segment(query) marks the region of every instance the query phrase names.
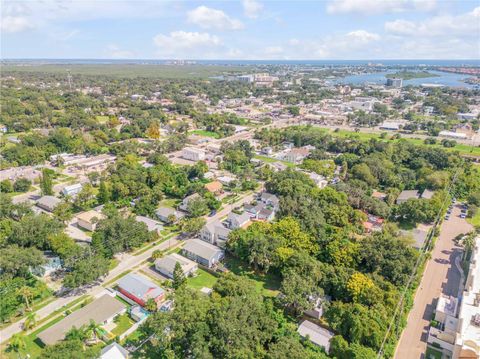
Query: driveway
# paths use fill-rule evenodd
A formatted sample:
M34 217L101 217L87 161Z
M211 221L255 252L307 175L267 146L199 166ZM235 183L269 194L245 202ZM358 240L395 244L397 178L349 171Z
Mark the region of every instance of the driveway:
M442 294L449 296L452 295L457 297L460 285L460 273L455 265L455 258L462 256L462 248L456 245L453 240L457 235L471 231L474 228L464 220L459 217L460 211L460 206L455 206L449 220L444 221L441 227L440 235L432 252L431 258L427 263L422 279L416 293L413 307L409 314L408 318L407 325L402 334L396 350L395 359L416 359L425 358L426 342L428 336L429 324L434 312L438 296Z

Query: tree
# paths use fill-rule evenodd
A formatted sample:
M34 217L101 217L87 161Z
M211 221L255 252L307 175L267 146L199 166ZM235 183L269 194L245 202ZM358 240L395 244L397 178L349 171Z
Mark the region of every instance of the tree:
M190 200L187 205L187 211L190 217L199 217L204 215L208 213L208 208L206 202L203 198L199 197Z
M151 312L155 312L159 309L158 308L157 304L153 298L149 298L145 304L145 309Z
M203 217L199 217L197 218L182 218L179 223L179 227L182 232L192 236L198 234L203 227L206 223L206 221Z
M13 185L15 191L18 192L26 192L30 189L31 185L31 181L23 177L16 180Z
M7 179L0 182L0 192L5 193L10 193L14 191L14 187L11 181Z
M99 186L99 190L97 196L97 200L100 204L104 204L109 202L112 196L111 190L110 188L110 184L102 180Z
M63 284L66 288L77 288L84 285L94 282L99 279L99 278L108 274L109 268L109 260L99 255L87 255L86 257L78 260L74 263L72 267L70 272L65 276Z
M73 217L73 211L71 203L70 203L66 201L63 201L54 209L53 214L57 220L65 224L67 224Z
M186 279L181 265L180 262L176 262L175 265L173 275L173 287L174 289L178 289L182 287L182 286L186 284Z
M40 187L42 195L53 195L53 186L52 171L45 168L42 171L42 175L40 181Z
M162 258L164 255L163 251L157 249L152 252L152 259L156 260L157 259Z
M22 334L18 333L16 333L11 337L8 345L8 349L18 354L22 353L26 348L26 343L25 338Z
M95 193L93 187L90 183L87 183L83 185L82 189L77 195L74 201L75 206L83 210L91 208L94 205L95 201Z
M98 337L101 330L102 329L100 325L95 322L94 320L90 320L89 324L86 326L85 331L87 337L89 341L93 341L91 342L96 343L98 342Z
M42 252L33 247L23 248L16 245L9 245L1 249L2 252L0 256L0 268L2 268L2 273L16 277L21 277L28 278L30 275L30 269L37 268L46 262Z
M34 327L36 325L36 321L37 317L36 313L32 312L33 313L29 313L25 320L23 324L23 328L25 331L30 329Z
M157 140L160 138L160 129L159 125L157 121L153 121L150 125L146 131L146 136L149 138Z
M32 289L26 286L23 287L22 287L18 290L18 294L23 300L26 306L27 311L31 311L30 303L34 295L34 293Z
M74 359L88 359L95 358L99 357L100 353L100 349L98 346L86 347L85 346L82 340L72 339L59 342L56 344L51 346L47 346L42 352L39 358L42 359L61 359L65 358Z

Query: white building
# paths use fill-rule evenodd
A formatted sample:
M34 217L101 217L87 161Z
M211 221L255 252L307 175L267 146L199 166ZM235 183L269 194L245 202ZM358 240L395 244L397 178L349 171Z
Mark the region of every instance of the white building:
M468 136L464 133L449 131L440 131L439 136L442 137L457 139L468 139Z
M182 158L193 161L197 161L204 160L206 155L204 151L199 149L189 147L182 149Z
M82 189L83 185L81 183L77 183L72 185L66 186L64 187L61 192L64 196L76 196Z
M471 257L470 268L469 268L460 306L458 318L458 326L453 358L480 358L480 235L476 239L476 244Z

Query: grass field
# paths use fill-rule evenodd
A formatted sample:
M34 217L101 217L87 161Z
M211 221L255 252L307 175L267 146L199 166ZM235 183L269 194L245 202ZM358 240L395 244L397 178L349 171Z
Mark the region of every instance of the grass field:
M109 119L109 116L105 116L97 115L95 118L97 121L98 122L102 124L106 123Z
M127 315L126 313L119 316L115 320L116 326L111 332L114 336L118 336L122 334L131 327L134 323L134 321L129 318L128 313Z
M286 165L288 167L295 167L295 164L291 163L292 162L284 161L280 160L265 156L260 155L256 155L253 157L267 163L272 163L279 162Z
M67 74L67 70L73 75L102 76L108 76L122 78L146 77L153 78L178 79L203 79L224 74L232 74L249 71L252 67L246 66L212 65L173 65L151 64L32 64L28 66L18 66L11 64L2 66L3 73L20 73L18 72L28 73Z
M396 142L401 141L406 141L412 143L416 145L421 145L430 147L441 148L451 152L456 151L463 155L467 155L480 156L480 147L476 147L468 145L462 144L458 144L451 148L445 148L440 144L428 145L424 144L423 139L411 138L403 137L400 139L391 140L390 138L394 135L394 133L388 132L387 138L383 139L380 136L380 134L376 133L356 132L344 130L341 130L337 132L331 131L330 134L334 136L341 137L350 137L357 138L364 141L367 141L373 138L379 140ZM317 129L322 132L326 132L329 130L323 129ZM441 141L440 137L437 142Z
M280 278L270 273L264 275L255 273L251 268L237 258L229 257L225 260L226 267L234 273L238 275L243 275L255 281L257 289L262 294L267 297L274 297L278 295L280 286Z
M475 215L474 217L470 218L467 219L468 222L475 227L476 227L480 228L480 209Z
M194 131L190 131L189 134L194 134L202 136L209 137L216 139L218 139L220 138L219 134L218 134L214 132L203 130L192 130Z
M187 286L194 289L199 290L203 288L204 287L212 288L219 278L210 273L204 270L200 269L199 269L196 276L194 277L188 278L187 282Z

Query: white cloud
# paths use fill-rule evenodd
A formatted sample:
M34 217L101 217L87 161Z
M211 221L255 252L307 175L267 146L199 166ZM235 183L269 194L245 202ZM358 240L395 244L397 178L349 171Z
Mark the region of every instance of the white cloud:
M442 37L442 38L455 36L462 37L478 37L480 33L480 6L470 12L458 15L444 15L428 18L422 21L415 22L399 19L385 23L385 29L387 33L399 36L430 37Z
M327 7L327 12L332 14L343 13L358 13L366 15L385 13L391 13L416 10L419 11L429 11L436 7L436 0L331 0Z
M355 30L357 31L348 32L350 33L346 34L346 38L350 39L352 41L357 41L364 44L374 41L378 41L380 39L380 35L379 35L375 33L371 33L364 30Z
M106 49L105 53L108 58L117 59L125 59L132 58L134 57L134 53L132 51L126 50L121 49L120 47L115 44L109 44Z
M205 6L200 6L195 9L188 12L187 17L188 22L195 24L205 29L233 30L239 30L245 28L242 22L236 19L230 17L222 11L217 9L209 8Z
M1 22L0 27L1 31L8 33L15 33L24 31L33 28L33 26L30 22L27 17L19 16L6 16L1 19Z
M167 35L161 34L156 35L153 40L158 50L158 55L160 56L190 58L206 58L212 56L215 52L222 44L221 39L217 36L206 33L179 31L174 31Z
M254 19L258 18L259 15L263 9L263 4L255 0L243 0L242 3L244 10L244 14L249 18Z

